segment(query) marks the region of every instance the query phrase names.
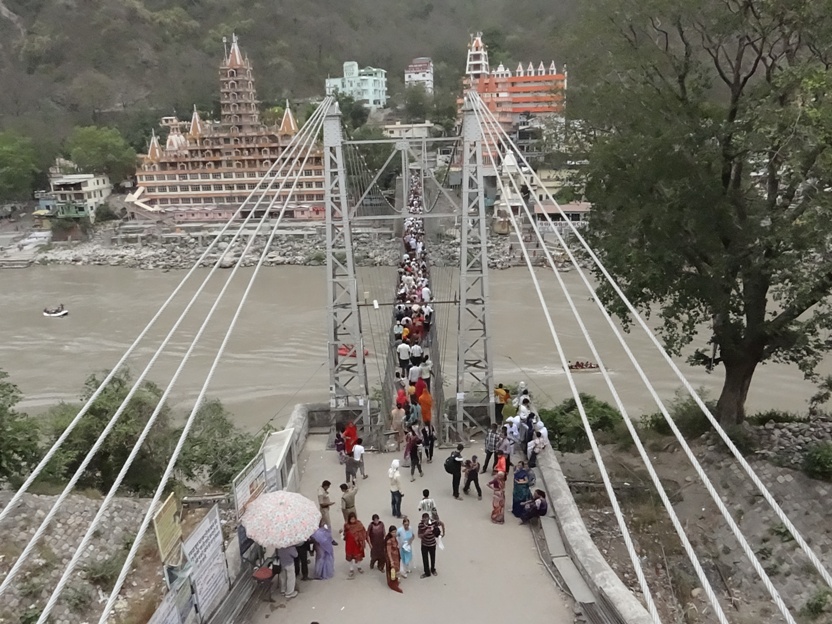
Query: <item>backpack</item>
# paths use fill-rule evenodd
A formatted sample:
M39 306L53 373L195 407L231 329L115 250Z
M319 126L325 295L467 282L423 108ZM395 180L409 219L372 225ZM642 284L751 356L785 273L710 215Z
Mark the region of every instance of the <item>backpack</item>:
M454 465L456 461L454 454L449 455L444 462L444 468L447 473L452 474L454 473Z

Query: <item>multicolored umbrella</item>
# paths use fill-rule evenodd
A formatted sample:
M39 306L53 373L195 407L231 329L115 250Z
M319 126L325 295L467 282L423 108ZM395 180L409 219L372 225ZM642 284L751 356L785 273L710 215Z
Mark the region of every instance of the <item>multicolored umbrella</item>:
M284 548L305 542L319 527L321 515L317 504L300 494L281 490L262 494L249 503L241 519L241 523L245 527L247 536L262 546L269 548Z

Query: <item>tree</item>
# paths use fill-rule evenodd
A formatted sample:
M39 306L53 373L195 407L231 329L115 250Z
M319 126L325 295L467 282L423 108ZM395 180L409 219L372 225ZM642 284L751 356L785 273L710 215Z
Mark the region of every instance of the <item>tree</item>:
M40 458L39 443L39 433L37 422L27 415L16 411L15 407L20 401L22 396L18 387L8 380L8 374L0 369L0 484L10 483L14 486L18 485L17 481L27 474Z
M162 396L162 390L151 382L145 380L131 399L118 421L80 478L79 487L94 488L104 492L109 490ZM130 371L122 370L117 373L67 438L47 468L47 479L63 483L75 473L87 453L127 395L132 383ZM143 446L125 477L122 487L130 492L142 495L153 494L176 440L171 434L169 406L164 405ZM61 403L48 411L50 445L61 435L80 408L78 404ZM81 398L82 402L88 400L102 381L98 374L87 377Z
M422 122L428 119L432 104L430 96L426 91L424 85L420 84L405 87L404 94L404 111L405 121L410 122Z
M33 180L37 170L36 166L37 158L36 152L31 141L24 137L3 131L0 135L0 201L9 201L27 199L31 197Z
M114 128L92 126L75 128L66 141L66 150L70 159L84 172L107 174L113 183L117 183L132 175L135 171L136 163L136 152L127 142L118 130Z
M340 93L336 93L335 97L341 111L342 117L342 121L347 128L355 130L365 125L369 116L369 110L360 102L358 102L350 96Z
M716 413L723 425L742 422L750 384L757 366L767 361L793 362L808 376L829 346L825 334L832 326L829 292L832 287L832 194L832 73L832 18L828 2L739 0L659 0L647 4L632 0L608 0L589 7L580 36L588 43L570 67L578 77L570 105L597 133L586 172L588 197L593 206L588 239L630 299L646 313L659 306L662 336L670 351L678 355L706 326L726 374ZM599 293L624 318L627 312L604 286ZM691 360L710 365L710 355L698 349Z

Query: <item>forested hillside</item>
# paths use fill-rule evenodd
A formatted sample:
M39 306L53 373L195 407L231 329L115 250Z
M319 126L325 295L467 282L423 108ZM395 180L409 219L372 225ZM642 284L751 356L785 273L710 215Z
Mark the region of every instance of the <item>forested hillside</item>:
M31 136L42 151L51 143L58 144L75 124L117 123L127 135L163 113L189 111L194 103L209 111L217 95L217 66L222 54L222 37L236 31L255 66L260 98L267 102L322 94L325 76L340 74L344 59L385 68L390 72L390 91L396 92L405 64L414 56L427 55L435 59L439 87L452 88L463 69L469 31L484 30L496 60L567 60L558 45L557 28L572 12L573 0L525 0L517 4L500 0L408 0L0 0L0 126Z

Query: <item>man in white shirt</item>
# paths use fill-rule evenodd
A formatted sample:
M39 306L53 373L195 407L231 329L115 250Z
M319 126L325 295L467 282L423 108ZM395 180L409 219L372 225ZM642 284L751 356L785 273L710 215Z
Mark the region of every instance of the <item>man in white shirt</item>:
M411 349L408 343L402 341L396 348L397 356L398 354L399 363L403 376L407 375L410 362Z
M420 364L421 373L421 377L425 382L428 391L430 391L430 385L432 370L432 363L430 360L429 356L426 356L424 361Z
M417 366L421 364L422 357L423 353L422 348L419 344L414 344L411 348L411 364Z
M363 439L359 437L353 447L353 459L357 464L363 479L367 478L365 471L364 460L363 456L365 452L365 449L363 445Z
M421 376L421 367L418 365L412 365L409 370L408 375L408 380L411 385L415 385Z
M427 285L423 287L421 292L422 300L425 304L429 303L431 300L431 293L430 289Z

